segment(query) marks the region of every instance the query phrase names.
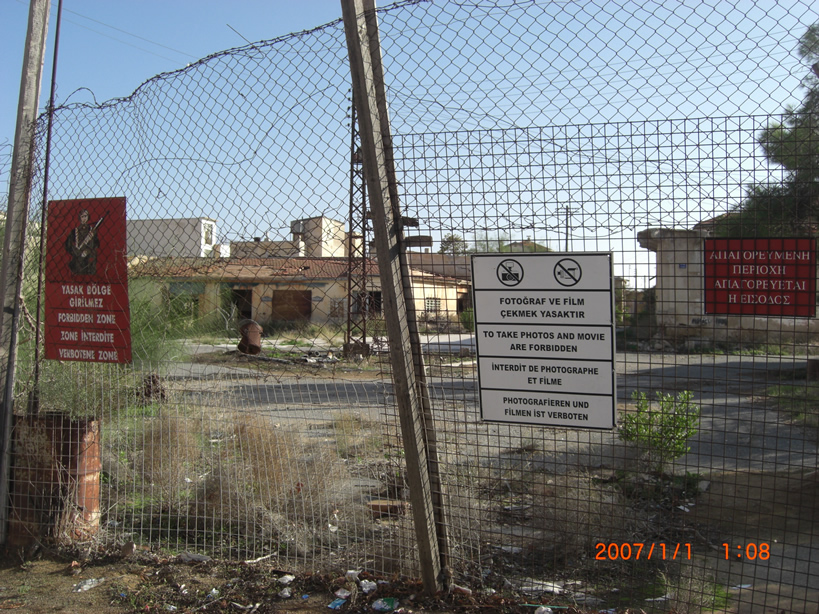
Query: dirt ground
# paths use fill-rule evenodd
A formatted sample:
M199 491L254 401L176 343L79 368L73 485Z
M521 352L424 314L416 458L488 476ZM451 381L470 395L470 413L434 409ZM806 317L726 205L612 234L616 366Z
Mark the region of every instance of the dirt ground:
M297 576L289 586L292 595L288 600L279 596L284 587L278 580L289 571L277 569L264 562L250 563L186 560L143 551L125 552L72 553L43 549L28 558L21 552L5 552L0 560L0 609L34 614L56 612L68 614L91 612L105 614L140 612L327 612L338 588L354 589L343 612L373 612L372 603L381 597L394 597L405 611L533 613L533 609L513 596L477 596L456 592L435 598L424 598L420 584L391 578L365 578L380 582L375 592L365 595L345 578L319 575ZM815 536L815 510L819 508L819 482L816 472L798 475L726 474L713 477L706 493L700 495L689 519L699 524L704 521L717 530L717 540L744 538L800 544ZM806 588L753 582L754 587L729 601L727 612L816 612L819 593ZM715 543L714 558L722 558L721 543ZM87 590L77 590L95 580L100 582ZM570 608L559 611L579 613L583 610ZM753 527L755 535L746 534Z
M264 563L229 563L214 561L189 561L137 550L133 553L99 552L89 559L87 555L43 549L28 559L23 553L5 552L0 560L0 609L36 614L55 612L70 614L90 612L105 614L140 612L326 612L340 587L354 590L342 612L373 612L372 603L383 596L397 598L403 611L533 613L533 608L511 595L477 596L455 592L434 598L423 597L420 583L370 577L363 573L361 577L381 582L375 592L365 595L345 578L319 575L297 576L289 586L292 597L285 599L279 596L284 587L278 580L288 572ZM815 510L819 508L819 481L816 472L798 475L728 474L714 476L706 493L700 495L689 519L715 528L717 541L744 535L746 539L801 543L815 535ZM755 582L753 587L730 600L726 612L816 612L819 592L805 588ZM100 582L86 591L76 590L93 579ZM715 543L714 558L722 558L721 544ZM578 614L584 610L571 608L558 611ZM753 537L747 534L750 527L755 529Z
M363 574L359 578L376 582L377 588L369 594L363 594L357 584L342 576L300 575L287 584L292 596L286 599L280 595L284 587L279 581L287 573L262 563L249 564L208 561L183 561L178 557L165 557L139 552L124 558L119 554L84 562L57 552L39 552L32 560L23 562L19 554L5 552L0 560L0 609L35 614L58 612L64 614L114 614L144 612L224 612L260 614L275 612L325 614L339 589L351 589L351 594L341 612L375 612L373 605L378 599L395 598L398 612L476 612L489 611L501 614L530 614L535 610L514 597L495 595L476 596L457 591L430 598L423 595L421 583L394 579L383 580ZM559 610L568 614L582 614L586 611L569 607ZM95 584L87 590L77 590L87 584Z

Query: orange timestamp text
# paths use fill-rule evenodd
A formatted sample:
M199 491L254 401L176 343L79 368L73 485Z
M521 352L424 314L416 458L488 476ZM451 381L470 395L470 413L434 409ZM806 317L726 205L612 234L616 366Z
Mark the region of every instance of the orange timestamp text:
M599 543L595 544L596 551L595 560L647 560L673 560L685 558L691 560L691 543L678 543L674 544L658 543Z

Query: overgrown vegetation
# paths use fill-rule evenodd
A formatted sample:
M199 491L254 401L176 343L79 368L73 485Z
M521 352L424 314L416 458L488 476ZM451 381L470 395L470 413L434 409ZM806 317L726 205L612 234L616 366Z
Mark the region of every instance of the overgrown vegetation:
M776 403L777 408L788 413L795 420L811 427L819 427L819 387L808 381L805 385L779 385L768 388L766 392L767 396Z
M656 407L652 407L645 393L636 391L631 395L636 404L636 412L627 414L623 417L618 433L621 440L635 444L644 450L654 470L662 474L670 462L686 454L689 450L688 440L697 434L699 427L700 409L693 401L693 393L689 391L681 391L675 398L672 394L657 392Z

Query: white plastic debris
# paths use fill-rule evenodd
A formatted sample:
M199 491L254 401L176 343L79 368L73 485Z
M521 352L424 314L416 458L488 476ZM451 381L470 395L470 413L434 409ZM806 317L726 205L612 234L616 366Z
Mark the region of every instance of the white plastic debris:
M291 589L288 587L282 589L278 594L279 597L283 599L287 599L291 598L292 594Z
M101 584L105 581L105 578L98 578L94 579L88 579L80 582L72 586L72 592L82 592L87 591Z
M541 606L536 609L534 614L553 614L554 610L552 608L544 606Z
M346 599L350 597L352 593L348 590L344 588L340 588L333 594L337 597L341 599Z
M373 591L377 588L377 583L367 580L361 580L360 583L361 590L366 594Z
M360 572L356 570L348 570L345 575L346 580L352 582L354 582L358 580L358 576Z
M210 556L192 553L186 551L178 555L178 560L182 562L207 562L212 560Z
M562 583L535 580L530 578L525 580L527 580L527 584L521 586L520 591L528 593L545 593L559 595L565 592Z
M278 579L279 583L285 586L290 584L291 583L295 580L295 576L290 574L286 574Z

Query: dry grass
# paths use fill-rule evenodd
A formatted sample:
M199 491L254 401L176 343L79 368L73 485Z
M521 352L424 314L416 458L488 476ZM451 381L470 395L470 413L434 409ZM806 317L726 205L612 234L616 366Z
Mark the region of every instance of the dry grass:
M163 502L167 505L171 505L179 499L196 478L197 466L202 461L202 445L197 435L199 431L196 419L186 416L175 416L163 412L159 417L152 419L148 424L143 433L141 460L143 480L160 490Z
M367 457L379 452L383 447L383 442L380 431L380 424L373 420L363 417L360 413L351 411L340 411L333 414L330 427L334 433L338 455L343 458Z
M714 571L706 567L704 561L690 561L681 565L677 573L672 577L661 574L663 580L667 588L667 593L670 597L668 605L675 614L698 614L702 612L709 612L718 607L724 606L728 596L726 591L717 584Z
M596 484L591 476L584 474L555 475L543 483L533 485L533 525L552 534L560 550L565 554L591 552L595 543L602 542L624 541L629 537L627 512L620 494L612 487Z

